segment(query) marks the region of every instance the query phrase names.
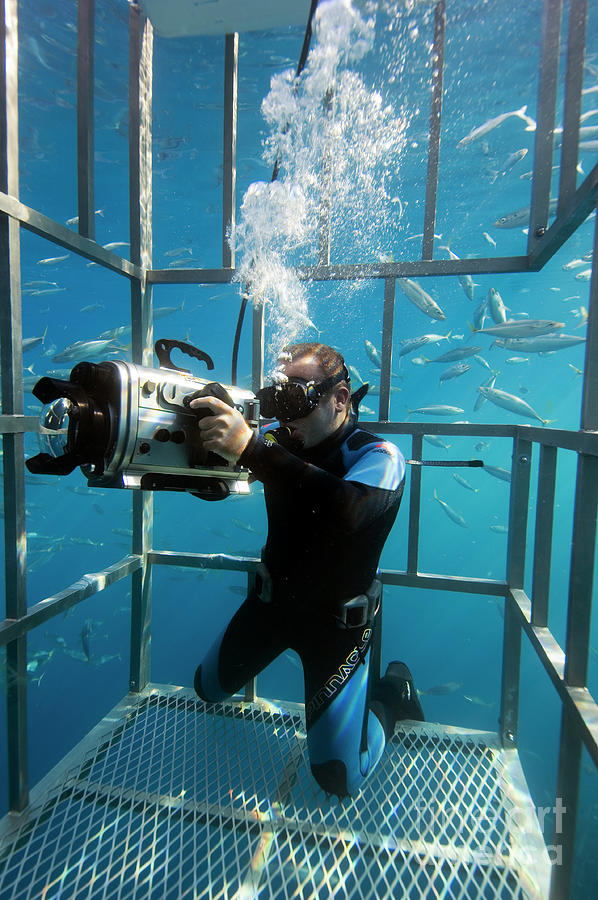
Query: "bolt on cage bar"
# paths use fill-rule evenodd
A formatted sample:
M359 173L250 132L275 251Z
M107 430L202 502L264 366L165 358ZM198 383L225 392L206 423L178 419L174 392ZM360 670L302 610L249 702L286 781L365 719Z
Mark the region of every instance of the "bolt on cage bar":
M504 597L506 601L500 715L501 740L505 746L516 746L517 732L521 633L525 632L562 700L558 794L575 813L582 741L598 766L598 707L586 688L598 492L598 279L594 268L591 282L580 431L571 432L520 426L419 424L388 421L396 277L410 276L506 273L540 270L595 207L598 194L598 165L575 190L582 70L588 0L572 0L569 9L564 128L557 217L547 229L562 8L562 0L544 0L541 67L527 255L469 260L434 260L433 253L444 62L445 0L439 0L435 13L430 134L422 259L385 263L330 266L326 234L318 265L298 267L299 278L314 280L385 279L379 421L365 426L384 434L411 434L413 459L421 459L423 434L508 437L514 440L506 581L424 574L418 569L421 469L412 471L406 571L382 570L382 583ZM0 0L0 283L5 300L0 308L3 407L0 425L4 450L5 566L8 617L0 626L0 646L7 646L7 664L19 677L26 673L26 637L30 630L120 579L132 576L131 665L130 690L140 693L149 681L149 640L151 617L151 573L153 565L176 565L246 572L250 583L258 560L217 554L183 554L152 550L152 496L146 493L133 494L133 553L101 572L85 575L61 592L26 608L26 543L23 434L38 429L36 417L23 415L19 232L21 226L130 280L134 362L151 365L153 284L226 283L234 277L235 255L226 238L234 227L238 35L227 35L225 61L223 228L223 264L221 269L152 269L151 162L152 27L137 4L130 4L129 143L131 262L104 249L93 240L93 132L94 0L79 0L78 80L77 84L79 235L19 201L18 176L17 0ZM557 454L560 448L578 452L566 645L561 648L547 627L549 570ZM26 703L26 678L7 680L10 809L23 810L28 801ZM523 587L531 453L540 448L532 595L529 599ZM564 864L553 871L551 897L567 896L571 883L576 815L570 815L558 839L564 848ZM253 313L252 372L254 388L262 383L264 338L263 309ZM245 696L255 698L255 685L249 685ZM594 260L598 250L598 226L594 243Z

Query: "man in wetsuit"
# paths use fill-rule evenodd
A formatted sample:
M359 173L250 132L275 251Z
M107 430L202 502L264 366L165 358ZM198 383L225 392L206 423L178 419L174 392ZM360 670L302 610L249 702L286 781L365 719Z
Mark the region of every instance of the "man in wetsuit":
M342 356L326 344L293 344L281 355L272 386L259 391L263 415L282 424L257 438L238 412L213 396L192 401L191 406L212 412L198 421L203 446L230 461L246 466L263 483L269 529L254 588L205 657L195 675L195 690L206 702L218 702L236 692L288 647L299 653L304 669L307 737L311 770L323 790L339 796L356 793L378 762L398 719L424 719L409 670L403 663L391 662L384 677L368 691L368 660L380 586L375 578L382 548L396 516L404 488L405 460L395 445L358 428L350 390L350 378Z

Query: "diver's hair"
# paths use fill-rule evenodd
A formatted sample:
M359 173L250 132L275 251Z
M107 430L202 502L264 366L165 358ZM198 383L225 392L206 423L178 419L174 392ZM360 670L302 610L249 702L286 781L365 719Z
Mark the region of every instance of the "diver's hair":
M344 370L347 377L338 383L350 389L350 377L343 356L331 346L316 342L290 344L283 348L279 358L279 362L291 362L308 357L314 359L320 367L325 378L333 376Z

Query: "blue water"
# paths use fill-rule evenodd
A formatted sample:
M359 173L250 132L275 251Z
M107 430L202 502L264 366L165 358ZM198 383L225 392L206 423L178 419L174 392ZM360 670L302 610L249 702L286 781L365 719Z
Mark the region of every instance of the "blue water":
M532 168L534 136L516 116L468 147L456 149L457 142L487 118L523 107L535 118L539 60L540 3L535 0L507 13L502 1L447 3L447 49L438 206L436 258L445 258L444 243L460 256L523 255L528 237L520 229L495 229L495 219L530 203L530 180L519 177ZM159 268L188 257L197 268L221 266L223 38L166 39L154 38L153 266ZM583 311L589 307L589 281L574 277L590 265L567 271L562 266L592 249L595 223L590 217L540 273L475 277L475 301L469 302L456 278L428 278L420 281L447 314L444 322L430 320L397 289L395 342L433 331L453 338L399 360L395 349L391 420L401 420L415 407L441 402L463 408L463 421L535 424L488 403L474 413L477 387L489 374L474 362L466 374L439 387L440 365L413 365L412 356L434 356L469 338L473 310L494 286L512 313L565 322L564 332L584 336ZM122 581L33 633L29 650L53 652L29 677L29 777L33 785L127 692L130 585ZM450 691L423 694L428 720L494 731L497 727L503 620L502 604L492 598L391 588L385 591L383 660L406 657L421 691L452 683ZM383 216L384 230L376 231L376 218L333 221L332 262L418 258L423 223L429 92L428 44L434 31L428 5L422 2L388 29L390 14L379 13L375 49L355 67L405 121L404 150L381 171L389 197L400 197L404 215ZM76 214L76 21L72 3L20 3L20 200L63 224ZM30 606L128 553L131 497L125 491L79 493L86 481L77 472L59 482L26 483ZM129 282L73 256L51 266L38 262L66 251L23 230L21 234L21 282L47 281L57 292L23 295L23 337L45 336L44 342L23 357L36 377L57 366L50 357L74 341L90 339L129 320ZM465 490L446 468L422 473L421 571L502 579L505 573L506 536L489 527L508 523L508 485L474 469L466 477L476 492ZM127 132L127 4L96 0L95 191L97 242L128 241ZM153 577L152 681L189 685L204 649L241 601L245 576L232 573L198 573L156 567ZM262 494L255 487L250 497L209 505L176 494L155 496L154 546L158 549L256 554L267 533ZM266 130L259 111L273 74L296 65L304 31L289 29L240 36L237 204L252 181L268 181L272 170L260 159ZM584 345L510 366L506 350L490 349L491 340L481 335L482 355L500 373L495 386L524 398L553 428L579 428ZM154 336L187 338L214 357L216 379L229 383L232 342L239 305L238 285L155 287L154 306L179 308L154 324ZM380 350L384 282L318 283L309 286L309 315L325 341L339 347L364 380L377 380L363 343L369 338ZM548 807L554 800L560 714L557 696L524 639L519 741L522 761L536 805ZM550 628L564 646L576 456L560 451L551 578ZM597 875L587 858L596 838L598 803L595 768L584 755L575 896L586 896ZM481 458L495 466L510 467L511 441L491 438L483 451L474 450L476 439L446 438L450 451L424 445L427 458ZM284 655L258 680L259 693L270 698L301 700L302 677L291 655ZM408 493L382 558L383 567L405 569ZM239 361L239 382L247 385L250 372L250 320L245 325ZM598 684L598 641L594 621L588 685L595 695ZM510 172L492 182L492 172L520 147L529 152ZM467 520L467 530L452 522L434 499L434 490ZM92 663L81 660L81 629L90 620ZM588 58L584 87L598 83L597 63ZM588 34L598 38L598 7L591 5ZM532 548L536 505L532 491L528 537ZM579 156L586 175L596 163L595 152ZM598 107L598 92L584 96L583 112ZM6 781L0 780L0 813L7 809ZM41 407L27 394L25 413L36 414ZM38 452L34 435L26 436L26 454ZM409 457L410 439L399 436L395 441ZM376 411L378 398L369 396L364 404ZM525 586L531 590L531 556Z

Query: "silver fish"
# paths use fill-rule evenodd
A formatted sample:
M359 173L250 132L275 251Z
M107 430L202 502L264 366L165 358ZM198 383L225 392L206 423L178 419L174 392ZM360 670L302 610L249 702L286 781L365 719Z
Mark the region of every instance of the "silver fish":
M516 396L495 388L480 386L478 389L486 398L496 405L523 417L530 418L540 421L545 426L550 420L542 418L527 402Z
M526 206L506 215L502 216L494 222L494 227L501 228L509 228L524 227L529 224L530 212L530 207ZM549 203L549 215L554 215L557 209L558 199L552 198Z
M70 254L67 254L60 256L41 259L37 261L37 265L54 265L67 259Z
M365 342L365 347L366 353L371 362L378 368L381 369L381 359L379 354L372 342L366 339Z
M508 533L508 527L504 525L496 524L494 524L489 526L490 530L491 530L497 533L501 533L505 534Z
M439 498L436 489L434 489L434 498L441 506L449 518L458 525L464 528L469 528L468 524L462 515L451 507L446 502Z
M484 471L488 474L496 478L507 482L511 482L511 475L510 471L501 467L494 466L486 464L484 466Z
M494 183L498 178L506 175L516 164L519 161L525 157L527 153L527 148L523 148L510 154L509 156L498 170L493 173L491 183Z
M478 411L484 404L487 399L485 395L478 389L478 395L474 404L474 412ZM497 376L494 374L484 382L480 387L486 387L493 388L495 384Z
M488 120L481 125L475 128L467 135L457 143L457 147L463 147L484 136L504 122L507 119L513 116L521 118L528 122L528 126L525 130L534 130L530 124L533 120L526 116L527 105L526 105L517 110L501 114Z
M402 290L411 302L427 315L436 320L443 320L446 318L443 311L433 299L416 281L405 278L399 278L398 281Z
M463 347L455 348L437 357L430 358L429 362L454 362L476 355L482 348L479 346L465 346Z
M423 440L432 445L446 450L450 449L451 445L448 444L439 437L435 435L424 435Z
M473 301L475 284L470 274L463 274L457 276L460 284L464 292L470 301ZM448 245L439 248L446 250L449 254L450 258L459 261L460 257L452 251Z
M558 332L540 336L525 338L498 338L493 342L493 346L524 352L532 352L545 353L574 346L585 342L585 337L569 335Z
M447 416L452 416L464 413L464 409L454 406L442 405L433 405L421 407L414 409L408 409L409 414L413 414Z
M479 489L472 486L467 480L457 473L452 472L452 477L463 487L468 490L475 493L479 492Z
M108 351L118 349L118 347L112 339L102 340L79 341L69 346L57 354L52 358L54 362L64 362L94 358Z
M492 318L495 324L500 324L507 321L507 308L506 308L499 292L494 288L490 288L487 297L487 306L490 312Z
M426 334L418 337L401 341L401 346L399 352L399 357L406 355L418 349L422 346L429 342Z
M461 362L454 365L441 373L439 380L441 383L458 377L464 374L471 369L471 365Z
M555 332L559 329L564 327L564 323L552 320L530 319L524 320L508 320L486 328L476 329L476 333L486 334L503 337L531 337L538 336Z

